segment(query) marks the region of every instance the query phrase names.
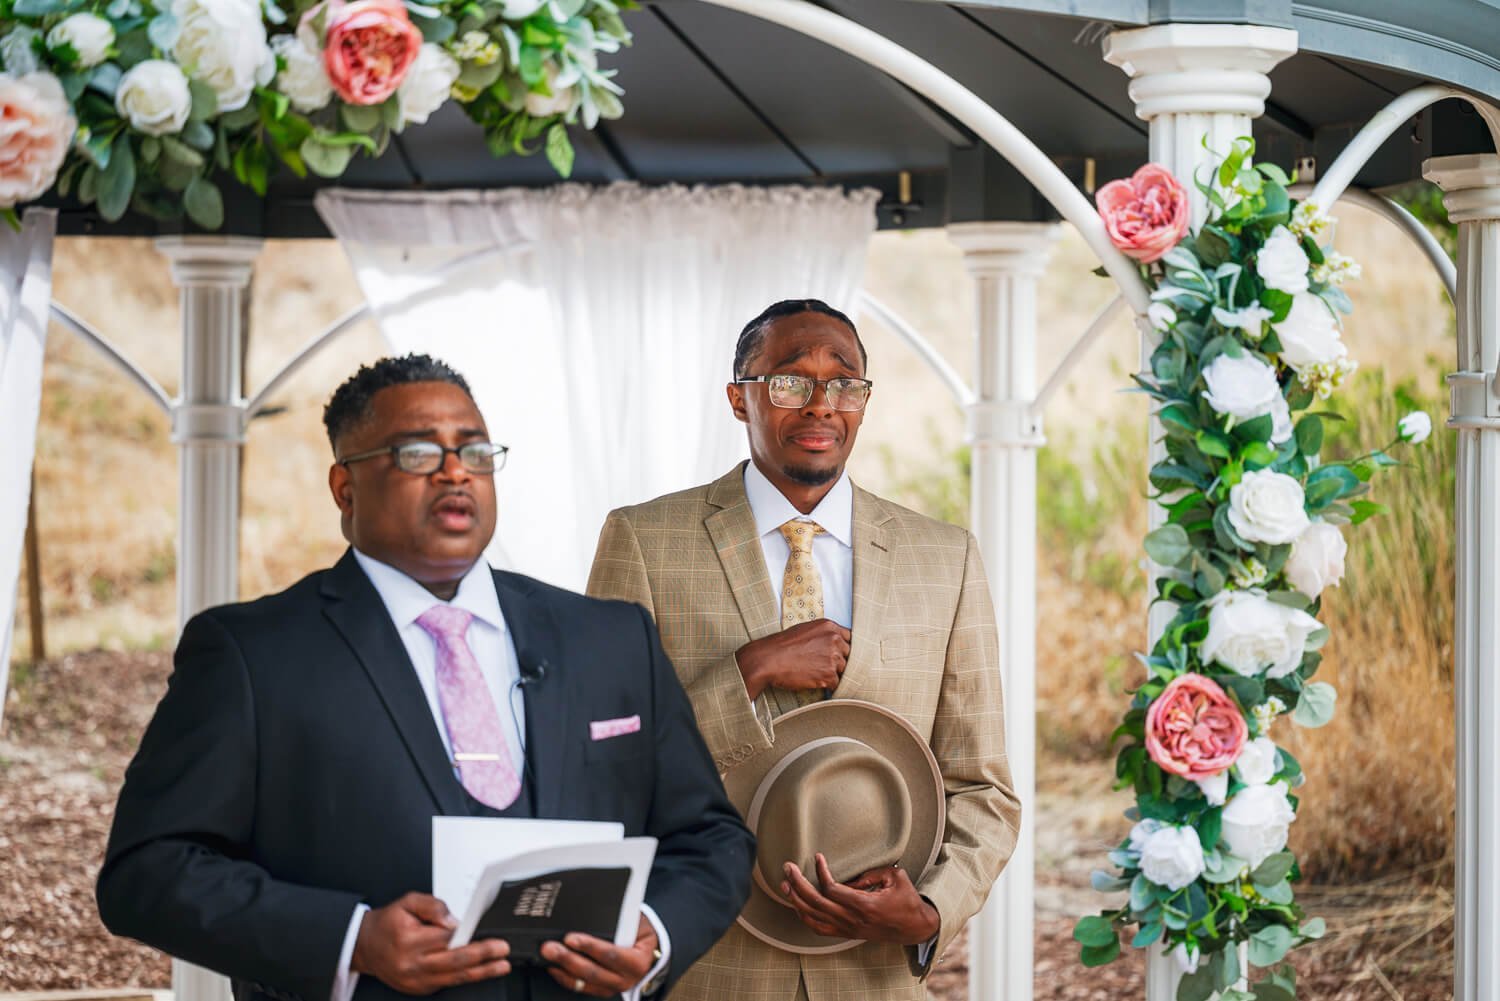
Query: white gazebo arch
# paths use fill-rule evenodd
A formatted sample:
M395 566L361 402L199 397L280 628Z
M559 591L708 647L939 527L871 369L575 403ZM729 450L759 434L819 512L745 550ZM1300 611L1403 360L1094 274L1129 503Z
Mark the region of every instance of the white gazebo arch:
M1459 888L1456 995L1466 1001L1500 997L1500 964L1491 948L1500 936L1500 686L1493 675L1500 643L1500 384L1500 158L1491 153L1430 159L1425 174L1447 192L1446 203L1461 232L1455 279L1447 279L1459 317L1459 361L1449 425L1459 432L1457 712L1459 743ZM1013 743L1024 748L1034 742L1035 454L1041 439L1040 409L1057 384L1055 377L1037 390L1035 286L1056 228L1044 223L974 222L950 227L976 283L976 386L967 388L930 350L925 356L965 405L974 452L973 521L989 566L1006 646L1007 721ZM169 409L183 458L178 572L179 618L234 598L238 457L248 421L308 356L352 324L353 313L321 335L250 400L239 397L243 301L258 240L196 236L160 242L182 291L184 351L181 397L169 404L160 388L64 309L52 310L60 321L105 349L141 387ZM1136 113L1150 124L1150 157L1184 178L1250 128L1271 91L1271 69L1298 50L1295 30L1252 24L1164 23L1110 35L1105 57L1129 74ZM1085 237L1137 317L1146 357L1153 334L1142 318L1149 299L1136 266L1110 244L1092 207L1065 172L994 108L933 64L847 17L803 0L704 0L822 40L893 77L962 124L1013 165ZM971 997L1027 1001L1031 993L1032 838L1029 814L1016 857L971 936ZM1432 85L1398 98L1352 141L1311 192L1322 205L1337 200L1379 144L1415 112L1451 96L1474 104L1500 147L1500 110L1460 90ZM180 966L175 984L183 1001L210 1001L223 993L220 979ZM1173 997L1175 977L1156 957L1147 989L1152 1000ZM1014 755L1018 791L1028 803L1035 796L1030 754ZM1115 308L1104 309L1063 364L1076 362ZM872 311L920 349L920 337L876 303Z

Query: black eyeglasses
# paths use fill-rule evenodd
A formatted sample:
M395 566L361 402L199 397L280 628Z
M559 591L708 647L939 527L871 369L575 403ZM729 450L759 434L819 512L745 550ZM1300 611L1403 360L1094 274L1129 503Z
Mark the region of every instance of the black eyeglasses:
M766 383L770 401L774 406L793 409L805 406L812 398L816 386L822 385L829 405L835 410L849 412L861 411L867 403L873 383L868 379L845 377L823 380L792 374L774 374L736 379L736 384L753 383Z
M470 442L452 449L429 441L416 441L372 450L345 457L336 461L343 465L383 455L391 455L398 470L415 475L430 475L442 468L449 453L456 454L463 468L472 474L491 475L503 469L509 447L491 442Z

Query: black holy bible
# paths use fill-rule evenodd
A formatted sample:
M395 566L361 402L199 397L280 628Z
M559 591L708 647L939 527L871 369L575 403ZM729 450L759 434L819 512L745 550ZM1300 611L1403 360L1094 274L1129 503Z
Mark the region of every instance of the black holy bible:
M569 932L581 932L610 942L614 939L632 869L628 867L580 868L558 870L502 883L493 903L482 916L472 938L500 938L509 943L511 964L546 965L539 952L543 942L560 940Z

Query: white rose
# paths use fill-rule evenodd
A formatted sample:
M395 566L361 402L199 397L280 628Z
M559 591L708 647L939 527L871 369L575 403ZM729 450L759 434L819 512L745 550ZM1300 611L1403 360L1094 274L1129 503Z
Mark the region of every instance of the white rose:
M1289 800L1285 783L1273 784L1249 786L1236 794L1223 810L1221 836L1234 856L1246 860L1251 869L1255 869L1271 855L1281 851L1286 845L1289 825L1296 817Z
M1432 423L1429 415L1422 411L1414 411L1401 418L1398 424L1398 435L1401 440L1413 444L1420 444L1426 441L1432 432Z
M1297 371L1313 366L1335 362L1347 356L1347 348L1342 341L1335 315L1322 299L1310 293L1304 292L1295 294L1289 314L1274 328L1282 346L1281 359Z
M1258 253L1256 264L1257 273L1267 287L1292 294L1306 292L1310 286L1308 276L1310 261L1297 236L1284 226L1277 226Z
M275 60L268 45L259 0L174 0L172 11L180 22L180 32L171 54L190 76L209 85L218 97L217 110L221 113L239 109L247 105L255 85L269 83L275 72Z
M1275 545L1293 542L1310 524L1304 508L1305 495L1301 485L1294 477L1270 470L1258 470L1245 473L1240 482L1230 489L1229 521L1241 538L1249 542L1264 542Z
M92 67L104 61L108 50L115 40L115 32L111 22L95 14L85 12L71 15L47 32L46 45L54 49L66 44L72 46L78 57L78 65L83 68Z
M117 111L138 131L153 136L179 132L187 122L191 108L191 97L186 76L176 64L166 60L152 60L140 62L124 74L117 87L115 102Z
M1206 798L1210 806L1219 806L1224 804L1227 792L1228 778L1228 772L1224 771L1207 778L1193 780L1198 786Z
M1273 403L1270 412L1273 419L1273 427L1270 440L1272 444L1279 445L1291 439L1294 433L1294 427L1291 417L1289 406L1285 397L1279 395Z
M1317 598L1326 587L1339 585L1344 574L1347 545L1339 527L1325 522L1313 522L1296 539L1285 567L1286 577L1293 587L1311 599Z
M545 65L544 71L547 85L552 95L528 92L525 99L525 109L532 117L541 118L568 112L575 101L575 90L573 86L557 87L558 68L550 62Z
M1208 631L1200 647L1200 656L1205 663L1217 663L1239 675L1250 677L1264 669L1269 678L1285 677L1300 665L1309 635L1321 628L1320 623L1306 612L1270 601L1262 593L1251 591L1224 591L1211 600Z
M312 112L325 107L331 99L333 93L321 54L308 49L297 35L281 34L273 37L271 43L272 52L284 60L285 66L275 78L276 89L288 97L293 108L302 112Z
M1176 963L1180 971L1186 976L1195 972L1199 964L1200 952L1197 946L1189 947L1186 942L1179 942L1172 950L1170 955Z
M1238 358L1225 354L1218 356L1202 373L1207 387L1203 395L1215 412L1232 417L1238 422L1245 422L1272 412L1276 400L1284 400L1274 368L1247 353Z
M461 73L460 63L439 45L426 43L420 47L418 55L400 85L398 91L403 124L422 124L448 99L453 85Z
M1233 767L1236 774L1242 783L1248 786L1263 785L1269 783L1278 770L1277 758L1278 750L1274 742L1267 737L1260 737L1245 743Z
M1140 869L1150 881L1174 891L1184 888L1196 880L1204 872L1205 864L1200 840L1194 827L1166 825L1147 837L1141 853Z
M1143 851L1146 844L1150 837L1162 828L1162 823L1157 820L1148 818L1140 821L1133 826L1130 833L1128 850L1138 854Z

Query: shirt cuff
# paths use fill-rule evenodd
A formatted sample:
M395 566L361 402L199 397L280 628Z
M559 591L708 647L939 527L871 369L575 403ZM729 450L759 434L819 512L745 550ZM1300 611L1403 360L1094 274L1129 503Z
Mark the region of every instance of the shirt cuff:
M941 932L940 932L925 942L915 945L918 965L925 969L929 964L933 950L934 950Z
M351 1001L359 980L359 974L350 969L353 954L364 915L371 909L368 905L362 903L356 905L342 945L330 1001Z
M642 987L652 982L669 966L671 953L670 937L665 926L650 905L643 903L640 911L646 918L657 935L661 956L636 986L622 994L623 1001L640 1001Z

